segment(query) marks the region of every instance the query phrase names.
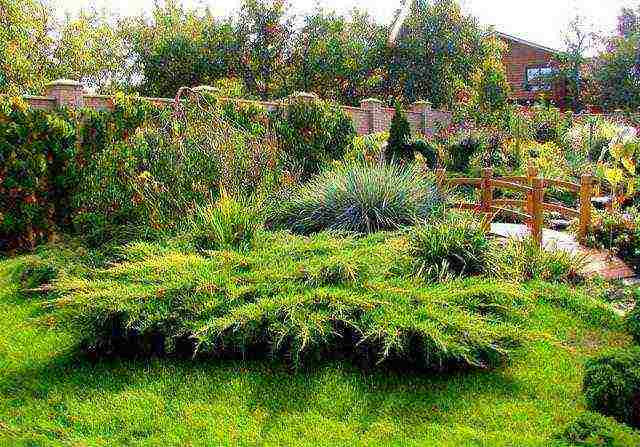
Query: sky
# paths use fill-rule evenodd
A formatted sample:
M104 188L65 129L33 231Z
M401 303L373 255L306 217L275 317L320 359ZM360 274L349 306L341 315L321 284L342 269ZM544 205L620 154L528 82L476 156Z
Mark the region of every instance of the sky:
M586 22L594 31L609 32L616 28L616 16L623 6L640 6L640 0L467 0L461 0L463 7L478 18L481 24L494 27L499 31L560 50L564 49L563 33L571 19L578 14L584 17ZM104 7L121 15L131 15L150 10L154 0L50 0L60 11L74 15L81 9L95 6L99 8ZM390 22L396 9L400 6L401 0L319 0L322 5L338 11L347 11L355 7L367 10L379 20ZM183 0L184 5L207 5L216 13L223 15L227 14L238 6L240 0ZM301 12L312 9L318 0L290 0L295 9Z

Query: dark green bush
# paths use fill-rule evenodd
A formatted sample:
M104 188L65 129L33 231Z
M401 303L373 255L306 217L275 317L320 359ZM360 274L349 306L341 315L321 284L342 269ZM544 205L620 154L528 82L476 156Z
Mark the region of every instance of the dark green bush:
M46 111L31 109L20 99L0 98L0 251L30 249L59 228L68 228L76 209L74 198L81 181L87 177L87 172L96 157L113 142L125 140L130 137L150 113L155 113L157 109L149 104L134 99L117 96L113 111L75 110Z
M389 138L385 154L386 159L388 163L397 162L411 162L415 159L413 149L410 143L411 137L411 128L400 103L396 101L395 106L395 112L390 125Z
M466 172L469 167L471 159L477 154L483 151L486 145L485 136L481 131L462 129L455 134L447 145L448 153L448 169L455 172Z
M640 306L636 300L635 308L632 311L628 313L625 319L627 329L632 336L636 344L640 344Z
M572 446L597 447L628 447L640 445L640 435L632 430L616 422L615 420L596 413L588 412L583 413L565 427L562 432L557 435L556 439L567 443Z
M435 145L430 142L423 139L416 139L411 143L411 147L413 152L421 155L426 165L430 169L436 169L439 165L439 158L438 149Z
M640 347L635 346L606 353L588 361L585 366L585 374L583 386L586 399L589 409L614 418L618 421L640 429Z
M411 231L411 242L413 254L422 264L421 270L428 274L435 272L441 273L441 269L448 270L455 274L463 274L470 275L483 272L485 268L485 258L489 248L489 241L480 221L476 215L461 213L446 213L443 217L431 220Z
M301 172L302 176L306 178L317 173L331 161L342 159L356 134L352 121L337 104L307 98L293 97L282 104L271 116L272 124L281 149L286 157L290 169Z
M437 214L443 204L443 196L436 186L435 181L413 165L402 166L391 164L352 163L340 165L313 178L307 183L294 188L289 196L277 201L277 208L271 212L270 225L276 228L287 229L300 234L309 234L327 230L336 230L363 233L370 233L382 230L392 230L411 225Z

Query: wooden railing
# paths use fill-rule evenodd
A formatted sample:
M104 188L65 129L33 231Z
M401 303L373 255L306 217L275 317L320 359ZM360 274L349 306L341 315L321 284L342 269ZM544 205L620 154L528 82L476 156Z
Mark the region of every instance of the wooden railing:
M579 222L578 239L583 241L587 233L591 218L591 200L593 189L593 179L591 175L586 174L582 176L580 184L554 179L547 179L539 177L539 172L535 166L529 165L526 176L517 176L494 178L492 168L486 168L482 170L481 178L447 178L445 169L437 169L436 174L437 181L442 185L446 185L450 187L468 185L481 189L481 198L480 203L456 203L451 206L484 213L487 232L492 221L498 213L505 213L525 220L530 227L532 236L538 245L542 247L542 235L545 211L557 212L564 217L572 219L577 218ZM579 206L577 210L560 205L544 202L545 188L552 187L568 190L579 195ZM519 192L525 194L525 200L511 199L494 199L494 192L496 188ZM514 208L522 210L517 212Z

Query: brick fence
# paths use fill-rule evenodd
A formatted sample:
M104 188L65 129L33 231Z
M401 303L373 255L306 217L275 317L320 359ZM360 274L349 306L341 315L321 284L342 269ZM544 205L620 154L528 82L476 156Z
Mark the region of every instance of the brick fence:
M59 106L76 107L85 107L97 109L109 109L113 107L113 100L111 96L87 94L83 85L77 81L69 80L58 80L47 84L44 96L25 96L24 98L32 108L52 110ZM343 110L351 117L358 134L364 135L388 130L394 113L394 109L383 107L382 101L375 99L366 99L361 102L360 107L354 107L342 106ZM449 112L433 109L428 101L420 101L413 104L410 110L405 113L413 131L418 134L430 135L442 126L448 126L453 118ZM281 102L268 102L250 101L262 105L267 111L272 111L280 107ZM175 99L163 98L145 98L151 102L160 105L173 103ZM306 98L314 98L313 94L299 93L296 95ZM229 101L250 102L246 100L227 99Z

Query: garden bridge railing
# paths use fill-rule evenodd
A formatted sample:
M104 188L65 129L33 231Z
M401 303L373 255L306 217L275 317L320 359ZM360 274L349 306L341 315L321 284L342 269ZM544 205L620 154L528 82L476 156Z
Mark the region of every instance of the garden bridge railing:
M591 222L593 183L593 177L588 174L583 175L579 184L556 179L540 178L537 167L529 165L526 176L494 177L492 168L483 169L480 178L447 178L446 170L442 169L436 170L436 177L439 184L451 187L469 185L481 190L480 203L453 203L453 207L485 213L485 229L489 231L491 223L497 214L502 213L508 214L525 220L530 227L532 237L538 245L542 247L543 237L544 212L556 212L565 218L578 219L578 241L584 241ZM548 186L566 190L578 194L579 198L579 208L575 209L544 201L545 191ZM494 199L494 189L504 189L524 193L526 200L510 199Z

